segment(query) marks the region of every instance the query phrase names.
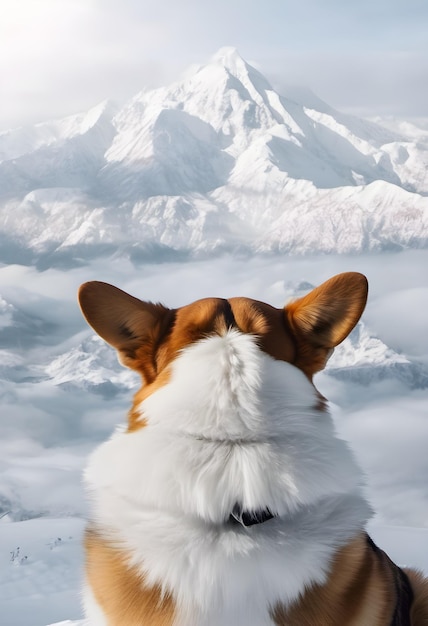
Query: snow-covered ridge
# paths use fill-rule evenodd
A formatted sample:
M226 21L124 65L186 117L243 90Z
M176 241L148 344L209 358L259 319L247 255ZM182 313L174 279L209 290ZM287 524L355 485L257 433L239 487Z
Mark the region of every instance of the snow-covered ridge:
M0 236L3 260L27 259L48 264L75 262L84 248L92 256L104 255L107 250L135 256L170 251L198 254L223 250L276 251L304 254L312 252L353 252L426 246L428 241L428 141L426 129L413 124L382 125L337 112L308 91L295 89L281 96L258 71L243 60L234 48L221 49L206 65L196 68L168 87L139 93L119 109L106 102L84 114L0 134Z
M366 385L385 379L396 379L413 388L428 388L428 369L419 362L395 351L387 346L377 337L371 334L363 322L359 322L352 332L335 350L327 365L326 372L330 375L343 380L351 380Z
M106 396L114 394L120 391L135 389L138 383L138 376L132 373L119 364L115 351L97 336L90 336L68 351L59 355L43 368L46 375L55 385L66 385L71 387L87 389Z
M108 124L116 109L113 103L105 101L85 112L80 113L57 120L0 132L0 162L13 160L42 148L86 133L97 124Z

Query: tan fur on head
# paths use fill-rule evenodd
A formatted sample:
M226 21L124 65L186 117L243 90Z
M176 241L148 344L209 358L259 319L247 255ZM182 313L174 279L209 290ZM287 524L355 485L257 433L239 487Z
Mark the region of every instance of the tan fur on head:
M83 284L79 291L79 300L82 311L87 321L102 338L116 348L123 364L140 372L145 382L150 384L176 355L179 350L221 328L221 300L217 298L207 298L177 309L168 309L162 305L142 301L109 284L95 281ZM331 350L345 338L356 324L364 309L367 297L367 279L362 275L351 271L334 277L313 290L307 295L289 304L283 309L277 309L265 303L245 298L233 298L229 301L239 329L244 332L258 336L262 349L275 358L293 363L310 375L324 367Z

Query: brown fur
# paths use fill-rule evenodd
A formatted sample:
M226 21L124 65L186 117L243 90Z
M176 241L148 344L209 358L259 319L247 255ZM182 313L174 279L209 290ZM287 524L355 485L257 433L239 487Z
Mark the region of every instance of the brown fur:
M288 610L278 606L273 612L273 619L278 626L382 626L390 624L395 604L395 597L392 574L387 564L374 553L368 546L365 535L361 534L355 539L336 553L327 583L323 586L315 586L306 592L302 598Z
M85 546L87 561L86 572L87 578L95 598L108 617L108 626L140 626L145 623L154 626L173 626L175 608L171 597L162 597L160 588L149 588L145 586L143 578L127 566L127 556L93 531L88 530L85 539Z
M421 572L414 570L405 569L404 570L409 578L414 594L414 600L411 611L411 620L412 626L428 626L428 579L424 577Z
M139 372L144 384L135 395L132 409L129 413L128 433L144 427L146 422L137 409L143 400L169 381L170 365L183 348L207 336L226 331L225 301L217 298L207 298L172 311L161 305L141 301L110 285L92 281L81 286L79 297L83 313L98 334L117 349L123 364ZM330 279L307 295L279 309L258 301L237 297L228 301L237 327L243 332L255 335L261 348L275 359L287 361L299 367L311 381L313 374L323 368L333 349L348 335L362 314L367 299L367 281L361 274L343 273ZM395 567L383 552L372 549L362 533L336 553L326 584L309 589L293 606L287 609L280 604L272 609L272 617L277 626L389 626L396 602ZM86 535L87 578L97 601L107 616L109 626L141 626L144 622L154 626L171 626L174 620L175 607L171 597L162 597L160 589L147 588L143 578L128 566L128 556L90 529ZM408 572L415 598L412 609L412 626L428 626L428 581L416 572ZM319 395L319 409L324 407L324 399Z

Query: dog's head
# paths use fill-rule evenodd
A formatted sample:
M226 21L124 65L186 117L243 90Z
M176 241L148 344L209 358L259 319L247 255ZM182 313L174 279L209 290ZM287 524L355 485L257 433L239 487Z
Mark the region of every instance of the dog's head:
M333 277L303 297L288 304L283 308L275 308L262 302L242 297L228 299L206 298L177 309L169 309L162 305L140 300L109 284L95 281L82 284L79 293L79 301L86 320L102 338L116 349L123 364L139 372L143 380L143 387L136 397L135 407L169 381L172 363L185 349L211 336L222 336L231 328L240 334L251 335L260 349L274 359L287 362L297 367L311 380L313 374L324 367L335 346L344 340L358 321L364 309L367 297L367 280L361 273L347 272ZM137 411L130 411L130 429L137 428L143 424Z
M118 351L121 362L141 374L144 384L135 395L127 430L99 448L86 474L89 484L117 485L113 488L144 508L175 510L174 515L193 515L211 522L222 523L236 510L284 515L333 494L351 492L360 481L359 472L346 445L336 438L332 421L312 383L312 374L323 368L334 347L344 339L358 321L366 303L367 281L360 273L344 273L329 280L305 296L280 309L246 298L207 298L177 309L139 300L110 285L99 282L88 282L80 288L80 303L85 317L98 334Z

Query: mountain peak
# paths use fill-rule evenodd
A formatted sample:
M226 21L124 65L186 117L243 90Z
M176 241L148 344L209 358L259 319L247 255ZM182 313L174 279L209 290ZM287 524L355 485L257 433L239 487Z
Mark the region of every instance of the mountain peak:
M223 67L233 76L242 82L246 86L248 86L248 81L258 90L272 90L271 86L265 77L257 70L243 59L243 58L235 47L221 47L212 58L212 63Z
M246 65L246 63L239 53L236 47L230 46L221 47L213 56L212 60L221 64L225 66L235 66L237 63Z

